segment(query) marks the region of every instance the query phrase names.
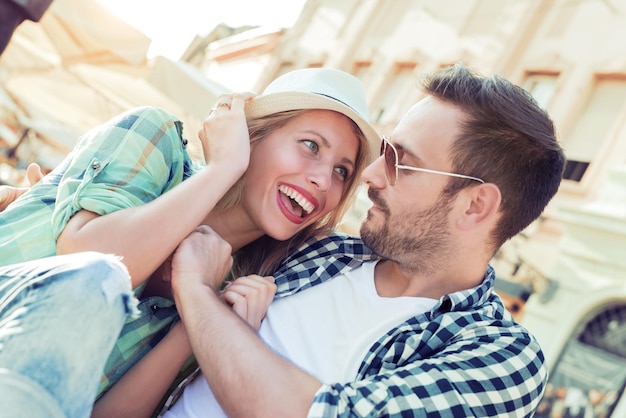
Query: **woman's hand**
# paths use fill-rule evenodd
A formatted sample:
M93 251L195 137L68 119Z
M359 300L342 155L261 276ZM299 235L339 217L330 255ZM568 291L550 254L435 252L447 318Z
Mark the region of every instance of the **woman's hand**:
M231 305L233 310L253 328L257 331L273 299L277 289L272 276L249 275L239 278L228 284L219 298Z
M220 96L215 106L204 121L198 135L202 144L206 163L223 163L230 169L239 169L245 171L248 165L250 154L250 141L244 108L246 102L255 96L251 93L245 92Z
M10 204L27 191L44 176L39 165L35 163L31 163L28 167L26 173L26 179L29 187L16 187L4 185L0 187L0 211L3 211Z
M27 191L30 189L28 188L20 188L6 185L2 185L0 188L0 211L3 211L10 204Z

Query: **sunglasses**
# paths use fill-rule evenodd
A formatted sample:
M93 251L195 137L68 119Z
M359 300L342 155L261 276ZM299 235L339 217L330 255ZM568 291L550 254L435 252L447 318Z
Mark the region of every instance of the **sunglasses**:
M396 149L392 143L391 143L383 136L381 144L380 155L384 156L386 177L390 186L394 186L396 183L399 169L429 173L473 180L481 183L485 183L482 179L475 177L454 173L434 170L403 165L398 165L398 154Z

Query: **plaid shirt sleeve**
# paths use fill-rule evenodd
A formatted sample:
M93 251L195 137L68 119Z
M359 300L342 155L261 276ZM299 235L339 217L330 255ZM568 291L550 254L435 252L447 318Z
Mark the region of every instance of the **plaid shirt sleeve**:
M144 107L131 110L89 131L79 139L74 149L56 168L0 214L0 266L56 255L56 239L74 213L83 208L102 215L121 209L146 203L173 187L192 174L195 166L186 151L186 141L182 138L182 123L163 110L151 107Z
M52 220L56 236L62 231L70 217L79 210L84 209L103 215L122 209L141 205L153 200L184 180L191 172L191 163L185 148L187 142L182 136L182 123L161 109L150 107L143 107L127 112L111 121L92 129L81 137L73 151L64 163L64 171L59 183Z
M353 382L324 384L318 391L309 412L309 417L406 417L413 416L446 417L498 416L503 417L531 417L536 409L547 380L547 373L542 352L536 340L522 327L514 322L503 306L498 296L491 292L494 275L491 268L482 285L472 290L444 296L430 312L411 319L392 330L375 344L362 362L357 378Z

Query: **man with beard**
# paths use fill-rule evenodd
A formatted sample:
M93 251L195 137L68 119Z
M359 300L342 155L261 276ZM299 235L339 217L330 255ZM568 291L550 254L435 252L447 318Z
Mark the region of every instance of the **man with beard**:
M235 417L432 416L448 417L491 416L532 417L548 378L542 351L532 334L515 322L493 290L495 274L489 262L499 247L538 217L558 189L565 160L550 118L524 90L497 76L484 77L459 64L429 76L424 83L426 97L412 107L381 146L381 156L366 169L362 176L373 204L361 229L361 240L339 235L312 241L286 261L274 276L278 291L257 334L219 299L217 289L222 278L212 274L203 254L222 252L228 266L230 250L212 231L196 231L181 244L174 258L172 283L176 302L202 373L189 384L164 417L212 415L208 411ZM255 308L252 288L247 296L249 311Z

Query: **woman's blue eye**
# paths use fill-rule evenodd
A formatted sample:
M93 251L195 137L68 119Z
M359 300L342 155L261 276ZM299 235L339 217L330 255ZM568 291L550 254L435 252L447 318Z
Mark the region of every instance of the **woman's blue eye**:
M315 141L309 140L303 140L302 142L309 148L314 152L317 153L319 150L319 146Z
M334 169L337 171L344 180L348 178L349 174L349 172L347 168L341 166Z

